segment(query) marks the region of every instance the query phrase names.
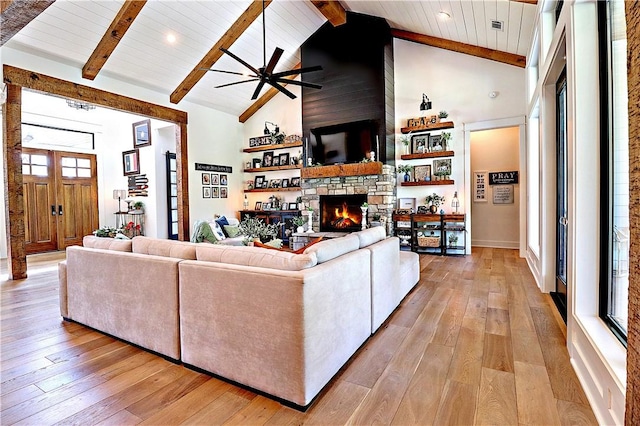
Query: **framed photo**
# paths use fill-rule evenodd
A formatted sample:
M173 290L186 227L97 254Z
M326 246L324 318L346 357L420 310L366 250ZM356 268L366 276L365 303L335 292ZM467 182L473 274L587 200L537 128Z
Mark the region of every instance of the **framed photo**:
M281 187L284 188L288 188L289 186L289 179L287 178L283 179L282 179L281 183Z
M279 155L279 163L282 167L283 166L289 165L289 161L290 157L289 153L283 153Z
M261 167L271 167L273 164L273 158L274 152L272 151L265 151L263 154L263 158L261 163Z
M265 181L265 175L255 176L255 188L258 189L262 188Z
M279 179L271 179L269 183L269 188L280 188L281 180Z
M452 160L450 159L437 159L433 161L433 164L434 172L441 174L439 175L444 175L446 176L451 175L452 169Z
M126 151L122 153L123 157L123 172L124 176L140 174L140 169L139 152L138 148L130 151Z
M399 198L398 201L398 209L403 210L410 210L415 213L416 205L416 198Z
M271 210L271 203L263 203L263 210Z
M219 183L219 174L215 173L212 173L211 176L210 181L211 185L218 185Z
M430 135L428 148L430 152L435 152L442 151L445 149L444 148L441 141L441 135L437 134L439 135L435 135L431 136Z
M280 164L280 157L278 156L274 156L272 160L272 166L279 166Z
M227 174L220 174L220 185L225 186L226 186L228 181Z
M256 211L262 210L262 203L261 201L257 201L255 204L254 210L258 210Z
M207 186L202 188L202 194L203 198L211 198L211 188Z
M473 171L473 193L474 191L473 200L475 202L487 202L488 178L488 171Z
M134 148L137 148L151 145L151 135L150 131L151 127L151 123L149 119L134 123L133 124Z
M219 187L212 187L211 190L211 198L219 198Z
M290 186L293 187L300 187L300 177L292 177L290 181Z
M226 187L220 187L220 198L227 198L228 196L228 188Z
M258 158L253 158L252 161L252 167L255 168L260 168L262 160Z
M421 181L430 181L431 179L431 165L420 165L414 167L414 174L415 180L416 182Z
M298 208L298 204L296 203L288 203L288 209L291 210L297 210Z
M210 174L208 173L202 173L202 185L210 185Z
M424 153L428 152L428 146L430 135L429 133L422 134L412 135L411 139L412 149L412 153L415 154Z
M297 165L298 163L298 158L296 157L290 157L290 159L289 164L292 165Z

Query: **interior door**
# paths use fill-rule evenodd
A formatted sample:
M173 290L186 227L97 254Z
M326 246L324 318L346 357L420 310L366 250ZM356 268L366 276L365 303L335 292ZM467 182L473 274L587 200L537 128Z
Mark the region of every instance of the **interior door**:
M567 128L566 117L567 109L566 96L567 92L566 75L564 70L556 85L557 117L556 121L557 125L557 184L556 189L557 193L556 222L556 290L552 296L562 316L566 323L567 307L567 257L568 253L567 240L568 209L567 198L568 187L567 172Z

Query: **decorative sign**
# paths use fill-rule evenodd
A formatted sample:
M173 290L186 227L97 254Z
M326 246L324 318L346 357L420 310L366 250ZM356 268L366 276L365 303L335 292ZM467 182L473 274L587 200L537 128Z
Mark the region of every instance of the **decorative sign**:
M488 180L486 171L474 171L474 195L473 202L487 202L487 180Z
M145 173L140 175L128 176L128 196L133 197L139 197L148 196L148 183L149 181Z
M489 173L489 184L491 185L518 184L518 171L507 171L505 172L493 172Z
M273 139L270 135L266 135L266 136L253 137L249 139L249 146L251 147L255 147L274 144L273 143Z
M493 187L493 204L514 204L514 185L498 185Z
M437 116L433 115L434 116L425 117L421 117L408 119L407 124L408 127L413 127L426 126L430 124L435 124L437 121Z
M195 169L196 171L200 171L219 172L232 173L232 167L228 166L216 165L199 163L195 163Z

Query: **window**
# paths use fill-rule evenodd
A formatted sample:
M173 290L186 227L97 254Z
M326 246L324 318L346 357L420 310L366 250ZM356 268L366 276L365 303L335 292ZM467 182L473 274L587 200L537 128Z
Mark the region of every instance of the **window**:
M598 2L600 53L601 133L601 208L602 221L601 252L600 302L599 312L600 316L624 344L626 344L628 311L629 239L629 177L627 68L626 64L627 48L624 0L610 0L605 2Z

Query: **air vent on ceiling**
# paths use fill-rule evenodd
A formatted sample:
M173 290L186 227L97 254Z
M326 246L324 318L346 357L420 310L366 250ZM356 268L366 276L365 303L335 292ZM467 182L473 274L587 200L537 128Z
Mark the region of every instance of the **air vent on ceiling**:
M502 21L495 20L491 20L491 29L498 31L503 31L503 26L504 22Z

